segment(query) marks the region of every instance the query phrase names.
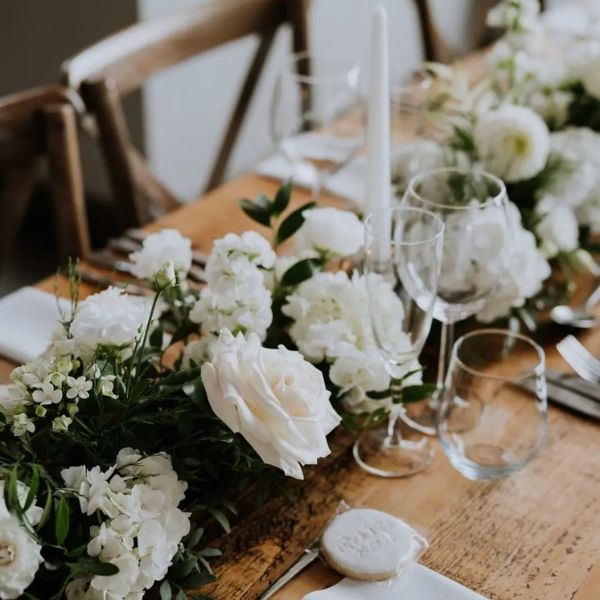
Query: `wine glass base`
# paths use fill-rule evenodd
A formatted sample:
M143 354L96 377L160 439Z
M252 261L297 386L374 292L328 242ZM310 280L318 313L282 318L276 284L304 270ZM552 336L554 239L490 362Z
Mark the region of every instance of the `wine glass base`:
M436 396L437 392L435 392L431 398L417 402L405 405L405 413L399 417L411 427L427 435L436 436L437 402Z
M402 439L389 443L387 426L383 426L364 433L355 443L353 449L353 455L358 465L369 473L380 477L391 478L398 478L408 476L422 471L430 465L433 459L434 451L428 439L422 438L417 441Z

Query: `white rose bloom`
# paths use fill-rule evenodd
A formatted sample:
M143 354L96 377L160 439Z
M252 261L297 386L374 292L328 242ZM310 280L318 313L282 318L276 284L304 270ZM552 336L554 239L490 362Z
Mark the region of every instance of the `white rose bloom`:
M184 279L190 269L192 258L191 241L183 236L176 229L164 229L159 232L148 235L144 240L142 249L129 255L129 259L134 263L132 273L139 278L151 280L164 271L165 265L169 264L172 269L180 279Z
M486 169L508 182L530 179L542 170L546 164L550 150L550 134L547 126L539 115L532 110L523 106L507 105L482 114L475 128L474 137L480 159Z
M330 453L326 437L340 422L340 418L332 408L322 375L317 369L305 361L300 354L281 347L277 349L262 349L258 336L252 334L247 341L240 335L234 338L229 331L222 331L218 342L213 348L213 360L202 365L202 378L212 410L232 431L240 433L254 449L265 463L281 468L287 476L303 479L302 465L313 464Z
M33 581L40 565L43 561L41 554L41 548L19 523L17 519L12 517L0 517L0 599L10 600L19 598Z
M579 228L576 216L571 208L561 203L555 198L551 196L546 196L539 201L536 207L536 212L541 218L534 230L542 242L542 249L547 257L553 257L562 251L569 252L574 250L578 247L579 239Z
M88 297L79 306L70 328L71 333L80 351L93 352L99 345L120 347L132 344L138 336L149 318L150 306L147 299L130 296L117 288L111 287L106 290Z
M490 299L479 313L478 317L481 321L489 322L507 315L511 308L522 306L526 300L534 296L542 289L543 281L550 276L551 272L550 266L542 253L537 247L535 236L522 226L520 213L514 204L509 203L513 227L512 265L508 270L500 288L494 297Z
M364 235L363 225L355 214L345 210L341 210L331 207L306 210L302 213L305 220L295 236L295 247L298 255L312 250L321 253L344 257L353 255L362 247Z

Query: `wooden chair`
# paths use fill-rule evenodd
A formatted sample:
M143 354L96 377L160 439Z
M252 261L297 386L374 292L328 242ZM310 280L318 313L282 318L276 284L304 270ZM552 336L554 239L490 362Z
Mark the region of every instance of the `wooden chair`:
M94 122L89 117L85 122L86 129L99 138L114 193L127 226L138 226L150 218L149 206L159 207L163 212L178 207L181 203L153 174L145 160L131 143L120 99L139 87L148 77L189 58L246 36L259 35L260 42L242 86L234 110L208 181L207 191L222 182L226 168L261 72L278 29L285 24L291 24L293 35L293 50L298 53L307 49L307 29L306 16L308 0L208 0L197 7L157 20L136 24L101 41L65 62L62 67L64 83L80 93Z
M48 173L54 201L57 238L61 260L69 257L86 256L90 249L90 243L85 205L78 140L76 110L83 110L82 100L69 89L58 86L46 86L0 98L0 180L2 184L0 191L0 268L3 264L16 238L37 178L39 162L45 158L48 162Z

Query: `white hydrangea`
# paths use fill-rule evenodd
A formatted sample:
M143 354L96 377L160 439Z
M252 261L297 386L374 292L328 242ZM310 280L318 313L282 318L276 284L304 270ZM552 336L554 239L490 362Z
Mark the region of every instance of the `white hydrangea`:
M307 252L314 251L320 254L330 255L341 257L350 256L356 253L363 246L363 225L355 214L346 210L340 210L332 207L309 209L303 212L304 222L294 237L296 253L301 255Z
M147 322L150 312L150 307L148 299L131 296L116 287L109 287L108 289L88 297L80 303L70 327L70 332L79 351L83 353L93 353L98 346L107 346L122 347L130 345L137 339Z
M488 11L486 22L488 26L507 29L504 40L516 48L531 48L539 45L542 28L539 18L540 9L539 0L504 0Z
M542 288L543 282L551 275L551 268L545 257L538 248L534 234L522 226L520 212L514 204L510 203L509 207L513 226L512 251L512 265L505 274L501 287L478 314L478 318L486 323L507 315L512 308L523 306L526 300L536 295Z
M33 581L40 565L44 561L41 552L41 547L8 510L4 501L4 492L5 482L0 480L0 598L8 600L19 598ZM34 502L26 512L24 516L30 525L34 526L39 522L44 510ZM30 489L21 482L17 482L17 496L20 503L24 504Z
M536 204L536 212L540 219L535 228L535 232L542 243L542 250L546 256L550 258L556 256L560 251L569 252L574 251L579 246L579 227L576 216L570 207L551 196L545 196Z
M180 280L185 278L191 266L192 258L191 241L183 236L176 229L163 229L157 233L151 234L144 239L142 249L128 256L133 263L132 273L138 278L152 280L162 273L173 273L171 280L175 279L175 273Z
M190 530L189 514L177 508L185 496L187 484L179 480L172 466L170 457L163 453L147 457L127 447L119 452L115 465L105 472L98 468L73 467L63 470L62 475L66 487L78 494L82 512L91 515L97 512L102 519L99 525L90 528L91 539L87 547L88 555L117 566L120 572L111 576L95 576L90 579L79 579L66 589L67 599L124 598L130 599L139 598L156 582L164 578L178 549L181 540Z
M545 167L550 151L550 134L547 126L541 117L532 110L523 106L505 105L497 109L481 114L475 128L474 138L480 160L486 169L508 182L514 182L532 178Z

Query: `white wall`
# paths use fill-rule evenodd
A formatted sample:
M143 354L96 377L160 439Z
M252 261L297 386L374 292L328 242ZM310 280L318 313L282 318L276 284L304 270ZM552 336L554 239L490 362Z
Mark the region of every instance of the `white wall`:
M174 192L188 199L196 198L202 190L243 76L256 42L249 39L192 60L161 74L149 82L144 91L146 126L145 136L147 153L156 172ZM317 53L358 59L364 65L367 61L370 0L313 0L310 16L312 49ZM277 40L234 155L231 167L232 176L250 168L252 164L273 150L268 124L270 99L278 68L289 51L289 32L282 30ZM391 69L399 73L406 73L418 66L421 60L421 49L417 18L411 0L384 0L390 19ZM470 37L468 23L472 3L483 0L434 0L438 26L445 32L451 45L463 49ZM206 0L139 0L140 19L148 19L201 3Z

